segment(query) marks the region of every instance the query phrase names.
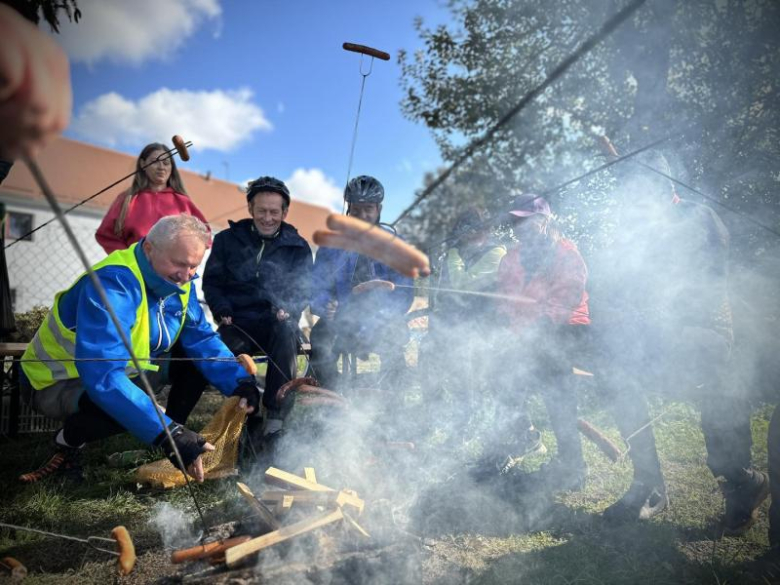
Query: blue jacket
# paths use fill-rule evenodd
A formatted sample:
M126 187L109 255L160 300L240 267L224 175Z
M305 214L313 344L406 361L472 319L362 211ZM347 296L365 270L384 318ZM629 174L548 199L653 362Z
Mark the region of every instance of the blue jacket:
M122 358L115 361L78 361L76 366L87 394L94 403L140 440L149 445L163 430L151 400L125 373L124 369L128 354L90 278L83 278L61 298L60 317L64 325L70 329L77 329L75 358ZM182 307L178 295L181 290L155 273L142 250L142 239L135 252L145 282L150 315L150 343L151 357L157 357L169 352L180 326ZM207 322L193 289L187 308L187 317L177 340L188 357L234 357ZM97 274L128 338L141 298L138 281L128 268L121 266L107 266L98 270ZM196 361L195 365L210 383L228 397L248 374L234 361ZM164 415L166 425L172 421Z
M312 290L311 311L316 315L325 316L327 303L335 299L339 304L339 311L348 306L353 285L352 280L359 254L355 252L323 247L318 250L315 260L312 277ZM404 315L410 308L414 298L413 279L402 275L384 264L371 259L369 268L373 278L390 281L398 285L403 285L387 295L387 302L378 308L373 318L366 316L368 320L373 321L379 327L386 319Z

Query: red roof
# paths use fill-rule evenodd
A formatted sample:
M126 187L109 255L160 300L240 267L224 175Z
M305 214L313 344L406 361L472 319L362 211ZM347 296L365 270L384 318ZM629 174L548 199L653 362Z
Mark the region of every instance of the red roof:
M37 162L63 207L69 207L104 188L118 179L133 172L136 157L116 151L66 138L60 137L38 155ZM244 191L236 184L214 178L207 179L199 174L185 170L188 163L176 162L189 195L216 231L226 228L228 219L240 219L248 216ZM301 235L309 241L314 230L323 227L329 210L323 207L296 201L294 195L287 221L296 227ZM19 198L42 201L43 195L26 166L22 164L15 164L0 189ZM106 210L117 196L131 185L132 178L129 178L84 205L84 207L99 210Z

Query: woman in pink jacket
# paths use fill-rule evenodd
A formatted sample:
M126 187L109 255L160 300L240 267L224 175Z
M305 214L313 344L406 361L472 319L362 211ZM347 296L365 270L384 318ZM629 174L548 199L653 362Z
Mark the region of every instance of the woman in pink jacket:
M528 393L539 392L543 397L557 442L557 455L528 481L529 487L549 491L557 491L582 488L587 472L577 427L577 400L572 369L583 350L584 338L590 321L586 288L587 268L574 243L562 237L551 223L552 214L548 203L542 198L531 194L515 198L510 213L513 221L512 230L518 241L503 258L498 270L498 288L505 300L503 311L509 329L508 348L516 368L509 385L509 394L514 395L514 408L524 409L523 402Z
M145 236L151 228L160 218L171 215L186 214L192 215L206 223L206 219L187 194L176 166L174 157L166 157L167 146L159 143L151 143L142 150L136 162L136 173L131 188L118 196L111 206L96 233L96 238L107 254L120 249L125 249ZM142 171L142 166L153 163Z

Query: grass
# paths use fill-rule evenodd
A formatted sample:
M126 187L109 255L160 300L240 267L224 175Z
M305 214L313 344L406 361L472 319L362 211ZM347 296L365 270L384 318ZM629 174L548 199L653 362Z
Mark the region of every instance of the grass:
M417 503L431 530L424 531L419 523L411 525L429 540L424 563L426 584L458 583L619 584L768 583L749 564L767 550L767 504L762 505L759 522L743 537L716 540L712 525L724 506L716 483L708 470L698 414L689 404L656 402L652 404L653 414L665 413L654 428L672 503L671 509L646 524L616 527L601 522L600 513L626 490L631 478L630 462L611 463L591 443L583 440L590 476L584 491L559 494L543 507L531 506L524 498L501 497L468 489L460 483L447 485L448 498L434 498L446 508L442 511ZM105 458L111 453L143 447L126 434L90 447L86 458L87 482L77 486L49 481L26 487L15 479L47 458L51 436L30 435L3 442L0 454L0 520L80 537L107 536L114 525L125 524L132 533L139 552L138 574L122 582L150 583L176 569L167 563L160 534L149 522L162 502L184 511L197 530L193 503L185 488L161 493L138 490L128 471L106 467ZM0 529L0 557L8 555L21 559L31 571L28 583L101 583L114 581L113 560L78 543ZM229 479L193 487L210 523L238 519L247 512ZM766 469L766 437L771 408L761 408L753 416L754 458L757 467ZM605 431L618 445L622 444L612 421L589 396L582 414ZM535 401L533 414L549 450L548 455L524 464L529 471L555 452L555 437L547 430L546 415L540 403ZM201 428L220 402L218 395L207 394L190 421L194 429ZM420 410L420 391L409 391L402 401L410 415ZM478 439L463 448L478 453ZM375 362L361 365L358 372L375 368ZM416 473L407 467L399 475Z

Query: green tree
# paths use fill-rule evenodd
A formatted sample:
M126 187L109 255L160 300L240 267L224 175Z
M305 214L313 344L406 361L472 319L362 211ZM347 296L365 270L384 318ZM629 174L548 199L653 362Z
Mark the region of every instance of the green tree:
M82 15L78 5L77 0L2 0L2 2L10 6L27 19L36 24L40 22L41 16L47 22L52 30L58 33L60 23L59 16L61 11L67 16L68 20L78 22Z
M608 134L622 152L627 152L675 131L687 130L684 136L668 141L662 148L671 162L674 175L744 214L776 229L780 228L780 207L776 195L780 178L776 162L780 153L780 34L780 3L773 0L655 0L646 3L610 37L583 58L499 132L467 167L470 175L490 176L496 185L486 197L507 200L514 189L539 192L603 163L598 137ZM429 29L420 20L416 25L426 48L412 55L400 54L405 95L401 108L410 119L425 123L431 130L446 161L453 161L464 144L481 135L624 3L613 0L561 0L550 4L527 0L453 0L454 25ZM606 174L553 196L553 204L575 237L582 238L603 228L608 221L610 177ZM715 207L732 230L738 255L775 240L776 236L737 215ZM449 199L451 191L439 190L430 195L429 208L462 207L466 201ZM701 198L680 188L681 195L697 200Z

